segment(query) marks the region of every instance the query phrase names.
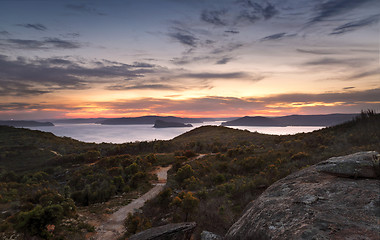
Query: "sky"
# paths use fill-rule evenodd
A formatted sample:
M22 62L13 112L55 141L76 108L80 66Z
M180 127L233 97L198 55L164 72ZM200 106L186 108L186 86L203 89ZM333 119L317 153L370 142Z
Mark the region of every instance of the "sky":
M280 116L296 114L357 113L368 108L380 112L380 1L375 0L154 0L62 1L58 0L0 0L0 119L34 119L116 117L132 117L148 115L195 117Z

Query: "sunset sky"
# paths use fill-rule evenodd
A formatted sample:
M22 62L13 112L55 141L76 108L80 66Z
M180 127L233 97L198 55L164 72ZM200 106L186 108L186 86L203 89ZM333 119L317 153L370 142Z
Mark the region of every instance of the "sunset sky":
M150 0L66 1L0 0L0 119L38 119L104 117L128 117L148 115L168 115L186 117L264 116L300 114L356 113L363 109L373 109L380 112L380 0Z

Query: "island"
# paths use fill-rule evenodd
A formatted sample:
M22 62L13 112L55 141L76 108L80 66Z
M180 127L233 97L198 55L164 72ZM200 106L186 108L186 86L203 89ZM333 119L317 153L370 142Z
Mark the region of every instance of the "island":
M193 127L193 125L189 124L182 123L178 122L168 122L161 120L156 120L154 126L152 127L157 128L162 128L179 127Z
M50 122L43 122L33 121L15 120L0 120L0 125L6 126L21 127L32 127L49 126L54 126L54 124Z

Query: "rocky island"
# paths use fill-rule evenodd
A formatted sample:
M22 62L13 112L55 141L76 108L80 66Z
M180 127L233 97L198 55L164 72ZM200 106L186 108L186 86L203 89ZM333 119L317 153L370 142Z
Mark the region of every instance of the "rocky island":
M152 127L157 128L162 128L179 127L193 127L193 125L189 124L182 123L178 122L168 122L161 120L156 120L154 126Z

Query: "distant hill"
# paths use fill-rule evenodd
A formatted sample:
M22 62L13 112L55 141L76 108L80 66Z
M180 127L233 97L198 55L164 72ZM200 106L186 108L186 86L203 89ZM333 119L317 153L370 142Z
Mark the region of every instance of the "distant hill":
M359 115L357 114L329 114L327 115L294 115L279 117L263 117L259 116L255 117L250 117L248 116L234 120L221 123L224 126L331 126L339 124L345 122L349 121Z
M30 127L47 126L54 126L54 124L50 122L45 122L31 121L15 120L11 120L9 121L0 121L0 125L6 126L21 127Z
M62 123L73 124L90 123L99 123L107 119L108 118L76 118L74 119L56 119L50 120L51 122L56 123Z
M194 126L190 124L186 124L177 122L168 122L160 120L156 120L154 126L152 127L157 128L163 128L180 127L192 127Z
M123 118L117 118L107 119L101 122L102 125L125 125L150 124L154 124L156 120L167 121L165 122L186 123L202 123L203 121L202 119L192 118L182 118L170 116L165 117L159 116L142 116L144 117Z

